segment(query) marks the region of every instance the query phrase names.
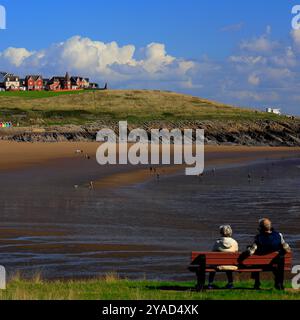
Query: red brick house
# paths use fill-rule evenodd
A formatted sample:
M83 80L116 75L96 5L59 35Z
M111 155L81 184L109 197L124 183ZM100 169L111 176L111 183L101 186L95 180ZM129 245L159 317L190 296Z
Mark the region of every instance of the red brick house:
M52 78L48 81L48 82L46 86L46 90L54 91L61 90L61 86L60 81L58 78L54 77Z
M50 79L47 84L46 87L46 89L51 91L66 90L72 90L71 78L70 77L68 73L66 73L65 77L56 76Z
M25 85L28 91L39 91L43 90L43 80L42 76L38 75L27 75L25 79Z

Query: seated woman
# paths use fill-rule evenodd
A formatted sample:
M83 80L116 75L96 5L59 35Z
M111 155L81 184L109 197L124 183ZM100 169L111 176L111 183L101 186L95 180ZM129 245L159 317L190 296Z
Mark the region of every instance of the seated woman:
M220 233L222 237L216 241L216 242L212 251L216 252L237 253L239 251L239 247L237 241L232 238L233 232L231 226L227 225L220 227ZM222 266L217 269L220 271L226 271L227 276L228 280L228 283L226 287L228 289L233 289L234 285L233 284L233 271L237 270L237 267L233 266ZM209 276L209 280L208 289L213 289L214 287L213 285L216 273L217 272L211 272Z

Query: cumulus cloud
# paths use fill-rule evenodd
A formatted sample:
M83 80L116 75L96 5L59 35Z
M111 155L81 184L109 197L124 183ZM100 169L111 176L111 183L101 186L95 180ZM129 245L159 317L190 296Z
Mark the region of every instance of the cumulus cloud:
M271 40L270 35L271 37L271 28L272 27L268 26L265 33L258 37L256 37L250 40L244 40L240 45L241 50L246 50L251 52L262 53L269 53L271 52L279 46L279 42Z
M9 64L11 64L17 67L19 67L26 59L34 54L34 52L31 52L27 50L24 48L18 48L8 47L4 52L0 53L0 60L1 58L4 60Z
M54 44L48 48L34 52L31 52L23 48L9 48L0 54L0 64L9 67L18 67L18 72L23 71L39 72L48 75L61 74L67 70L72 73L85 75L93 78L97 80L104 79L107 81L123 81L135 79L146 79L150 80L169 79L180 82L191 80L186 74L197 65L192 61L174 57L167 53L165 45L160 43L151 43L141 50L143 56L139 59L135 58L136 49L134 45L119 46L117 42L105 43L78 36L75 36L63 42Z

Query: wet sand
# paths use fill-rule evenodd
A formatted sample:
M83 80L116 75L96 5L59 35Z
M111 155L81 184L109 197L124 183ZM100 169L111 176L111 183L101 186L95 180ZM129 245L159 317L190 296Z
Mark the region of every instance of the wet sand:
M186 270L191 250L209 250L218 235L218 225L225 223L231 223L242 249L251 242L255 234L257 220L266 214L273 219L277 228L284 233L294 249L296 262L300 259L300 150L284 148L210 147L206 149L206 172L203 177L186 177L182 167L158 168L161 173L160 181L144 166L110 166L100 167L93 156L98 144L19 144L1 143L0 178L2 182L0 186L0 254L1 264L5 265L10 275L19 271L29 276L37 272L48 278L82 278L98 276L113 271L130 278L169 279L195 279ZM99 188L90 191L88 184L91 180L100 182ZM83 155L75 155L75 149L85 150ZM84 159L85 153L91 154L91 160ZM248 181L248 172L253 180ZM216 172L211 171L215 166Z
M0 171L30 167L64 159L74 160L89 155L94 162L97 148L99 147L99 143L90 143L86 142L78 143L73 142L65 143L23 143L0 141ZM205 166L215 166L248 163L261 160L289 158L297 157L300 153L300 148L278 147L261 147L227 146L205 146ZM100 188L107 187L111 188L131 184L140 183L149 179L149 168L131 168L123 170L119 173L113 174L95 182L95 187ZM184 170L186 166L182 165L174 166L156 166L157 173L161 175L170 175ZM83 154L76 154L76 150L82 150Z

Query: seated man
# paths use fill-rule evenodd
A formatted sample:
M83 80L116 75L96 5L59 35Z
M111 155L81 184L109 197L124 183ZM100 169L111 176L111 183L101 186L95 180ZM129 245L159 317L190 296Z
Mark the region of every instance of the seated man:
M248 254L253 255L255 254L260 255L264 255L279 251L281 253L278 264L278 268L274 271L275 279L275 288L279 290L284 290L284 261L283 257L285 253L291 252L291 248L285 241L282 234L275 231L272 227L272 223L270 219L264 218L259 221L259 234L256 236L254 244L248 248ZM260 280L260 273L256 271L252 276L255 281L255 289L259 290L261 285Z

